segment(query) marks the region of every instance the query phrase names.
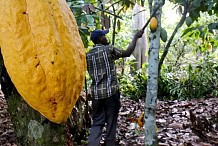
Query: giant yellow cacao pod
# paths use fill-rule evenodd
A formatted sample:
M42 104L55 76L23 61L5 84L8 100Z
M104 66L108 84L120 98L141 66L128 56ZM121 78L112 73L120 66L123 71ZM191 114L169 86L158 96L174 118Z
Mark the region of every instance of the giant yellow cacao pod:
M29 105L53 122L58 123L64 122L69 116L75 104L82 89L86 69L85 52L83 44L80 37L75 19L65 0L5 0L7 1L0 0L0 44L3 57L6 68L17 90Z

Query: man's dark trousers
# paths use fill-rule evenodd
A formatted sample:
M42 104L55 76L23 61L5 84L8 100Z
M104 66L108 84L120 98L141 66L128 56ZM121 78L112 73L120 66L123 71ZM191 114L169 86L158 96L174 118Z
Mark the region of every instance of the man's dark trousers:
M94 99L92 100L93 116L93 124L90 131L89 142L88 146L99 146L100 141L102 137L102 130L106 122L106 133L105 142L106 146L115 146L116 144L116 136L117 120L120 107L120 94L118 91L117 93L110 97L109 98L96 100Z

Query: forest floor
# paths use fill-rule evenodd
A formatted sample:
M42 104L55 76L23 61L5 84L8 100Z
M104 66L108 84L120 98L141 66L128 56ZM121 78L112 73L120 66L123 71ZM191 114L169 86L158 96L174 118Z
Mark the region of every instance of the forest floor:
M210 98L208 99L197 99L189 101L157 101L157 107L156 118L158 138L159 142L159 146L218 146L218 98ZM118 122L118 142L120 146L139 146L144 145L144 129L137 124L137 120L139 116L143 113L144 109L144 101L142 100L135 101L127 98L121 98L122 108L121 106ZM14 134L13 127L10 120L10 117L7 111L7 105L5 100L2 94L0 94L0 146L16 146L15 142L16 138Z
M208 99L196 99L189 101L158 101L157 104L156 121L158 138L159 142L158 146L218 146L218 98L210 98ZM144 145L144 129L139 126L131 119L135 119L139 118L141 114L144 110L144 105L145 105L143 100L134 101L123 98L122 101L122 106L119 118L118 134L120 141L119 140L120 145L129 146L139 145Z
M0 146L18 146L15 143L16 138L14 132L13 126L11 122L11 120L9 114L7 110L7 104L5 98L4 100L4 96L2 92L0 90Z

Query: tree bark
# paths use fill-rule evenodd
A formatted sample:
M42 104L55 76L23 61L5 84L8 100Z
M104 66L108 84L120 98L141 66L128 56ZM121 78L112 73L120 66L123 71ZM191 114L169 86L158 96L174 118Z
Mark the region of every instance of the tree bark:
M67 138L66 123L62 124L56 124L51 122L44 117L38 112L36 111L27 104L15 89L11 94L7 99L8 109L14 129L15 129L16 138L17 138L16 142L18 146L64 146L66 145L68 140Z
M159 9L156 14L156 17L158 21L158 26L156 30L151 32L150 39L149 57L148 60L148 73L147 90L145 104L145 114L144 118L145 124L144 123L145 133L145 145L148 146L156 146L158 145L156 129L156 107L157 103L158 83L158 69L159 59L160 39L161 17L161 12ZM156 6L156 7L162 3L163 3L162 0L154 0L154 6Z

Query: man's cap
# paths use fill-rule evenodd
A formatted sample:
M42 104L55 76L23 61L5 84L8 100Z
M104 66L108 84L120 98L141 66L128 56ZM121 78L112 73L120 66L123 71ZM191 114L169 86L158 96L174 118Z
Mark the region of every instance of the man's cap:
M97 30L92 31L91 36L91 40L94 41L101 36L106 34L110 31L108 30L101 30L95 29Z

